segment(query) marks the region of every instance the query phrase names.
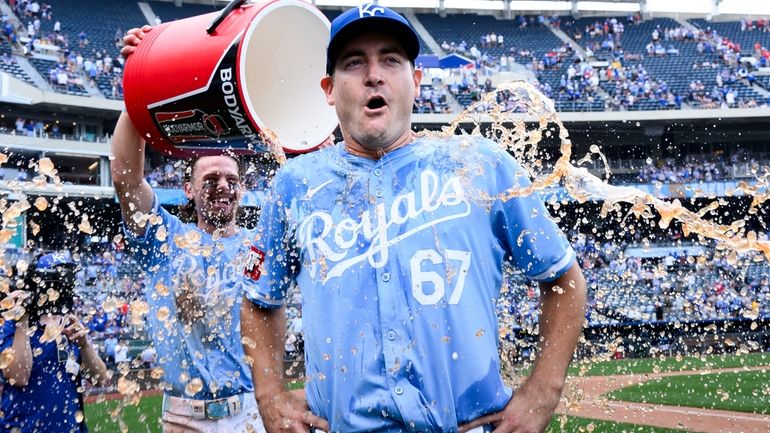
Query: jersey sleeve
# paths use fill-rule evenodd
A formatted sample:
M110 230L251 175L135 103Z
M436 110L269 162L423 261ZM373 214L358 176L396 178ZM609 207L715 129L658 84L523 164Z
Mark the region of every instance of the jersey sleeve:
M144 235L140 236L132 232L123 221L123 232L125 233L128 249L139 262L144 266L148 268L154 265L165 263L169 258L168 249L168 243L171 239L174 233L178 233L183 223L176 217L160 206L157 196L155 195L152 208L150 212L151 218L146 222L147 228ZM156 217L160 218L159 223Z
M299 270L298 252L289 229L287 220L288 204L291 200L289 193L291 189L284 175L280 171L274 179L264 207L261 212L255 238L255 244L251 247L250 256L245 275L253 281L245 286L246 297L252 302L264 308L278 308L282 306L288 290L294 282L295 277Z
M571 267L575 258L575 254L566 237L553 220L537 192L529 195L504 199L498 196L493 203L492 214L494 229L514 265L523 271L528 278L540 282L550 282L560 277ZM498 152L499 162L494 169L497 175L495 188L497 195L519 188L525 188L531 185L529 175L512 156L504 152Z

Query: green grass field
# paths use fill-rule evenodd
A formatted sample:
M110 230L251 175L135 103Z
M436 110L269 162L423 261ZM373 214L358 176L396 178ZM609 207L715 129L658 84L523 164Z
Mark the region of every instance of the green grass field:
M596 420L592 420L573 417L561 417L557 416L547 428L546 433L674 433L682 433L681 430L674 430ZM138 432L161 433L161 427L159 421L161 400L160 396L144 397L137 406L130 406L123 411L123 418L130 433ZM89 429L92 433L120 433L119 424L111 419L110 412L117 407L117 401L90 404L86 408L86 418ZM141 420L139 414L145 414Z
M703 375L699 374L661 378L621 389L607 394L610 399L630 402L649 403L736 411L752 413L770 414L770 370L756 371L720 373Z
M713 374L697 374L665 378L626 388L610 393L608 397L615 400L687 406L770 414L770 368L764 372L759 371ZM766 366L770 366L770 353L733 356L719 356L654 359L627 359L572 365L570 375L602 375L635 374L675 371L702 371L711 369ZM548 428L547 433L673 433L682 431L595 420L567 417L563 426L562 417L557 417ZM122 419L130 433L160 433L161 396L144 397L137 406L128 406L122 410ZM119 422L111 420L111 412L119 405L118 400L86 405L85 415L89 430L94 433L120 433ZM298 389L302 387L301 381L289 384L289 389Z
M566 423L562 424L563 417L557 416L551 423L545 433L683 433L683 430L675 430L663 428L644 426L614 422L573 417L566 417Z
M130 433L161 433L160 419L161 415L162 396L150 396L142 398L137 406L128 406L122 409L121 417ZM118 433L121 431L119 423L111 418L111 411L112 413L121 401L116 400L86 405L85 412L85 418L90 432L95 433Z
M741 355L715 355L700 357L689 357L657 359L648 358L640 359L626 359L597 362L587 361L571 365L569 375L593 376L637 374L693 370L698 371L713 369L770 366L770 353L752 353Z

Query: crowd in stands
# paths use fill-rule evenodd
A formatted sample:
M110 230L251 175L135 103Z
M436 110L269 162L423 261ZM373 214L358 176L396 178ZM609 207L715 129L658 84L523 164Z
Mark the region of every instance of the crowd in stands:
M489 76L496 73L510 71L515 62L523 64L537 77L536 87L550 99L565 101L593 101L598 98L600 78L597 71L575 53L570 45L565 43L539 56L529 50L510 47L509 52L496 57L480 52L475 45L466 51L466 43L463 41L458 44L443 44L449 47L451 51L467 54L476 60L477 68L461 70L459 82L449 84L449 91L454 97L461 100L461 104L468 106L467 102L477 102L483 94L493 90ZM498 103L502 105L505 112L514 109L515 104L509 92L499 92ZM552 84L545 76L546 71L564 70L558 84ZM480 106L478 110L488 110L488 106ZM480 83L482 77L486 78Z
M110 51L90 46L88 34L82 30L62 28L62 23L54 18L54 12L50 4L40 3L35 0L19 0L12 3L12 9L22 23L17 28L11 23L8 16L3 16L3 34L10 44L19 52L31 57L44 46L53 47L53 53L58 57L57 61L47 68L48 76L44 77L55 89L65 92L75 92L81 95L88 94L83 90L86 80L93 87L97 87L97 80L103 79L108 80L111 90L105 96L115 99L122 99L122 78L123 58L116 53L122 44L122 30L116 28L115 37L115 51ZM54 21L51 31L45 32L42 25L42 21ZM44 64L41 68L46 68L48 64Z
M640 63L634 66L623 66L621 62L616 59L606 68L602 68L598 73L606 79L604 87L611 97L607 102L607 109L611 111L627 110L640 100L650 100L658 104L660 109L674 108L681 109L682 101L681 96L670 89L666 81L657 78L648 73L644 66Z
M552 26L556 28L560 28L562 21L562 17L554 15L553 16L541 15L543 14L535 16L531 15L526 16L522 15L517 16L514 21L515 25L520 29L532 28L533 27Z
M587 24L581 28L575 25L575 21L571 19L565 21L563 30L575 40L578 41L592 39L605 39L620 40L624 33L627 25L639 24L642 20L641 14L632 14L627 16L625 23L615 17L610 17L602 19L597 19L592 23Z
M446 113L450 111L448 101L447 88L440 81L436 81L433 85L421 86L420 94L415 100L413 112L416 113Z
M600 78L595 69L591 67L588 63L577 60L568 66L566 75L560 77L559 87L556 93L549 95L549 91L551 87L549 83L540 81L545 94L553 99L574 101L579 100L592 100L597 94L599 88Z
M751 256L743 253L738 256L744 260L731 261L728 252L721 254L708 247L701 256L694 257L679 253L671 253L657 260L648 261L637 257L626 257L619 245L609 242L599 245L595 242L584 250L584 260L582 264L595 281L605 280L604 284L612 288L612 275L621 275L620 292L617 301L623 314L633 320L695 320L737 318L753 318L770 314L770 277L766 263L760 262L749 263L746 259ZM661 306L662 310L655 316L655 305ZM622 297L630 295L630 299L622 301ZM642 296L633 296L634 292Z
M80 268L77 274L77 293L82 294L77 300L75 309L79 317L85 318L84 323L90 330L90 334L95 341L97 350L110 367L115 367L119 363L132 361L137 354L129 354L129 341L139 341L144 347L147 339L145 319L132 317L131 303L142 298L144 287L144 280L138 266L129 255L125 254L123 241L119 240L106 244L91 244L80 257Z
M770 60L770 50L758 42L749 56L740 45L709 27L658 25L651 30L647 44L636 53L623 46L627 35L643 22L639 13L624 18L608 17L577 25L572 17L518 16L510 23L519 29L535 28L547 26L563 30L585 50L577 54L567 42L544 53L537 53L516 44L521 41L506 39L502 31L488 31L469 42L458 32L458 40L441 42L441 49L447 53L458 53L471 59L477 75L488 76L512 70L515 63L523 65L538 78L537 84L546 95L557 101L588 102L583 109L592 109L594 101L603 101L604 110L657 109L681 109L685 103L697 108L748 108L767 105L768 101L757 94L747 94L739 88L744 84L750 87L760 83L755 75L757 68L767 65ZM115 51L91 48L86 32L68 28L58 20L51 5L33 0L18 0L9 2L22 23L18 28L14 28L7 16L3 17L5 38L15 47L20 43L22 34L27 51L34 53L36 42L58 47L58 61L49 67L47 79L56 90L86 94L84 90L86 81L99 88L108 98L121 99L123 59L116 53L121 44L122 30L115 29ZM642 61L651 57L678 56L682 43L692 43L703 57L692 66L696 69L713 68L716 82L693 79L688 89L672 89L667 74L648 74ZM450 111L450 93L463 105L478 100L480 94L486 90L482 80L481 84L464 80L454 86L438 82L423 87L414 105L415 113L445 113ZM742 31L767 32L769 19L754 20L742 19L740 25ZM594 69L589 62L594 60L606 60L610 65ZM13 57L4 52L0 62L13 63ZM54 23L52 31L45 31L44 21ZM549 73L558 70L562 73Z
M183 183L183 173L178 164L177 165L170 159L148 168L145 177L149 184L154 188L181 188Z
M626 253L626 245L613 241L601 241L589 234L579 234L571 237L589 288L589 307L587 314L589 325L642 321L702 320L768 317L770 313L770 266L762 261L751 262L749 254L740 254L738 262L729 259L729 253L721 254L712 248L704 248L702 255L689 255L677 250L656 258L643 258ZM507 285L503 290L504 295L499 304L499 312L508 329L519 327L535 329L539 315L538 306L539 291L536 284L529 284L516 274L509 274Z
M610 81L613 85L603 86L610 94L606 109L611 110L627 110L639 101L654 101L644 109L660 109L681 108L684 101L698 108L748 108L767 105L767 101L757 97L741 95L737 88L740 82L752 87L757 83L754 69L767 65L770 58L770 51L759 43L755 44L752 56L741 55L741 46L708 27L700 30L694 26L665 27L658 25L651 32L644 52L629 52L624 49L622 40L627 27L641 23L640 15L628 16L626 24L615 18L600 19L582 28L574 28L570 33L576 41L584 41L586 58L599 60L606 59L611 65L598 73L603 81ZM679 49L673 42L696 43L696 51L704 57L691 66L695 69L712 68L718 77L715 85L707 85L695 79L686 93L672 91L662 77L652 77L643 70L642 61L647 57L679 56ZM743 31L765 31L768 20L750 21L745 19L740 23ZM638 73L632 73L633 77L629 77L629 72L636 69ZM566 27L572 27L571 20Z
M723 163L709 162L690 162L679 165L674 165L668 162L664 162L657 164L650 161L647 165L642 168L637 181L644 183L656 182L667 183L708 182L725 180L725 169Z
M8 117L0 117L0 133L8 133L22 136L60 138L66 136L70 138L80 139L76 135L77 130L72 123L55 120L35 118L30 118L18 116L14 118Z

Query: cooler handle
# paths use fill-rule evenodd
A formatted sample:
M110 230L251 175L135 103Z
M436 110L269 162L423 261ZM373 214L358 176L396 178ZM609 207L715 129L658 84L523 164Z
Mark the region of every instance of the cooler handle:
M215 33L216 29L233 10L240 7L247 0L231 0L229 3L221 12L211 23L209 27L205 30L209 34Z

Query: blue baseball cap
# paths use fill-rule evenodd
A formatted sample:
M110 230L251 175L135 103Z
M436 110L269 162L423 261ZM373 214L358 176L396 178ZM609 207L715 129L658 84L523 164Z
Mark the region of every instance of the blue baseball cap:
M332 74L336 61L341 49L352 39L362 34L371 32L387 34L393 37L403 45L407 55L412 62L417 58L420 48L419 38L415 30L403 16L388 8L375 4L367 3L347 11L340 15L331 23L330 40L327 50L327 66L326 71L328 75Z
M72 259L71 255L67 252L56 252L44 254L38 258L36 269L39 270L51 270L58 266L62 265L69 266L76 266L76 263Z

